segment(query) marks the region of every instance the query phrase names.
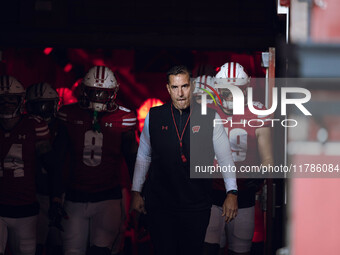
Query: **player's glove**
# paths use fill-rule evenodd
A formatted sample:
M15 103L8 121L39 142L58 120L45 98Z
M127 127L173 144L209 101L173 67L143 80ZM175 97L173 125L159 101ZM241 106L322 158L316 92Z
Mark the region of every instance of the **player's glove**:
M61 231L65 231L64 230L61 224L61 220L64 219L68 219L68 215L67 214L63 208L60 202L53 202L50 204L49 213L48 211L49 216L50 224L49 222L49 227L55 227Z

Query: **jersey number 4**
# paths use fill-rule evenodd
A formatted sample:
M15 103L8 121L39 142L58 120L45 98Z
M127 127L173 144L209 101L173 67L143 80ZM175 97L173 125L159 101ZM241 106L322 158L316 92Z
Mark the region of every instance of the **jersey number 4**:
M95 167L93 166L98 166L101 162L102 154L103 138L103 134L101 133L96 132L92 130L88 130L85 134L84 140L83 159L83 163L88 166Z
M3 161L3 168L1 163L0 168L0 177L3 177L4 173L4 169L6 170L13 171L13 177L24 177L24 162L22 158L22 144L12 144L9 151Z

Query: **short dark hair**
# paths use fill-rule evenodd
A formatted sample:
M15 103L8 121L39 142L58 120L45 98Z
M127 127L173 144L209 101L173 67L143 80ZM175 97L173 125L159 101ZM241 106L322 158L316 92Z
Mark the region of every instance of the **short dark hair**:
M191 77L191 73L188 68L184 65L176 65L178 66L174 66L168 70L167 75L167 83L169 84L170 81L169 78L170 75L187 74L188 74L190 78Z

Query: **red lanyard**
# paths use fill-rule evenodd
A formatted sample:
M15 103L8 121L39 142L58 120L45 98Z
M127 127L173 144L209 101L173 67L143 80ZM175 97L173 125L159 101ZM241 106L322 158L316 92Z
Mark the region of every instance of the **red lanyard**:
M178 138L180 142L180 151L182 160L184 163L188 161L187 160L183 152L183 148L182 141L183 136L188 123L189 122L192 111L193 110L191 110L185 125L182 132L181 136L180 137L176 122L174 117L173 108L173 104L171 104L171 111L173 119L174 124Z

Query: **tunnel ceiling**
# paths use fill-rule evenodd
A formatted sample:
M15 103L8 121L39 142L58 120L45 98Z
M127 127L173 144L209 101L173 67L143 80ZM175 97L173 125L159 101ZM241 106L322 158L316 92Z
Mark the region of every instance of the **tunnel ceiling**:
M41 47L50 46L83 48L87 47L102 48L132 48L136 49L157 48L207 49L218 50L223 49L234 50L246 49L251 50L265 49L274 45L279 30L278 19L274 0L211 1L201 0L181 1L177 0L161 1L151 1L129 0L122 1L102 0L12 0L1 3L0 25L2 33L0 40L0 47Z

